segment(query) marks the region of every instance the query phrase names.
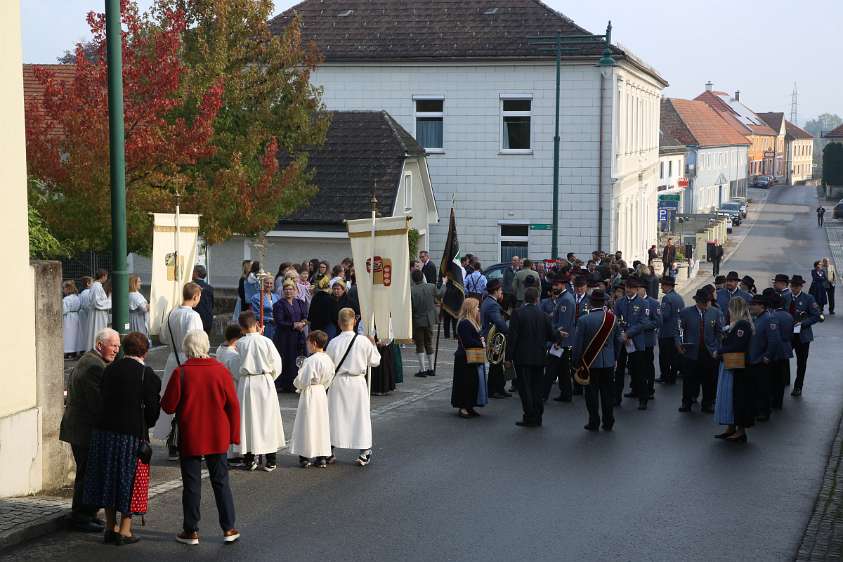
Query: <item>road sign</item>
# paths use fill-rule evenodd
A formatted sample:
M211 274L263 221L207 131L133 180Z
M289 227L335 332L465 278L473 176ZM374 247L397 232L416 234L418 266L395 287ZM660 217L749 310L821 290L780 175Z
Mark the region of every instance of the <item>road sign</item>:
M679 205L679 200L662 200L658 202L658 208L661 209L663 208L678 209Z
M540 230L542 231L547 230L551 230L552 228L552 224L543 224L540 223L536 224L531 224L529 228L531 229L529 230Z
M666 208L659 208L658 211L658 221L661 222L666 222L668 219L668 209Z
M681 195L677 193L676 194L670 193L666 194L659 194L658 197L659 201L674 201L679 202L681 197Z

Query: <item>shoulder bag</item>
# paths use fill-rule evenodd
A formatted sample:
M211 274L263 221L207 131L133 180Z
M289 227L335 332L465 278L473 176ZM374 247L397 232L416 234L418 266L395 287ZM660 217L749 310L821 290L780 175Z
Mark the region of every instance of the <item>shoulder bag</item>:
M484 347L476 347L466 348L458 334L458 339L466 354L466 363L469 365L478 365L485 364L486 360L486 352Z
M335 374L339 374L338 373L341 367L344 363L350 352L359 334L356 332L340 361L337 365L335 369Z

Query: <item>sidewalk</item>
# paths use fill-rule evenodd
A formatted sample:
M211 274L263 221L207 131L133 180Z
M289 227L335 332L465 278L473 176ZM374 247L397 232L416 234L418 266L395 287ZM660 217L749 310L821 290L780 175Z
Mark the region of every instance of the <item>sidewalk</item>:
M71 502L69 497L73 490L63 490L59 492L67 497L44 495L0 499L0 551L29 540L65 528ZM441 337L436 378L418 378L414 376L419 367L413 345L402 345L402 354L404 382L398 384L395 391L385 396L372 396L372 416L374 422L391 411L426 398L450 387L455 341ZM164 493L181 488L181 482L178 463L168 461L165 448L161 442L153 440L153 458L150 477L150 500ZM282 418L287 441L291 436L298 399L298 394L279 394ZM150 354L147 363L160 373L166 359L163 349L159 348ZM66 374L72 370L73 362L67 362L65 366ZM232 471L232 478L237 478L237 471ZM281 456L286 454L286 447L280 451ZM203 471L203 478L207 478L207 471Z

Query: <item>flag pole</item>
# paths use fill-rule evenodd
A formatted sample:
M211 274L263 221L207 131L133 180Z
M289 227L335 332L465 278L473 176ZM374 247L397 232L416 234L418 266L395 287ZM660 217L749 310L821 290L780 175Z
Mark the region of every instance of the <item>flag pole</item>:
M367 335L371 337L375 336L374 321L374 283L376 266L375 261L376 222L378 201L376 197L376 180L373 184L371 202L372 207L371 216L372 221L371 226L371 256L370 279L369 318L366 324ZM372 392L372 370L369 366L367 369L368 388L370 397Z

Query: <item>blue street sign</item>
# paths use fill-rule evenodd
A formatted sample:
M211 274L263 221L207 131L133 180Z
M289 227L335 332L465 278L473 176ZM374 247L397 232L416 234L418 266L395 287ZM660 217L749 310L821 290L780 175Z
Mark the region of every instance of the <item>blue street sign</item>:
M666 208L659 208L658 211L658 221L661 222L666 222L668 219L668 209Z

